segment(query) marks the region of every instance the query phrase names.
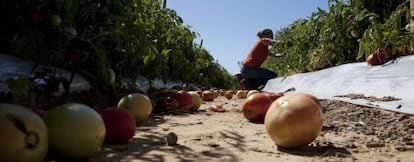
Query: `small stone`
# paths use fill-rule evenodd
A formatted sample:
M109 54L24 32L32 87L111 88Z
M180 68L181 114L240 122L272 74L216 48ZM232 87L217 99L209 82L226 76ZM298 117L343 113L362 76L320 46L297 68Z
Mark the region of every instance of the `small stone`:
M172 132L168 133L166 137L166 141L168 146L173 146L177 144L178 137L176 133Z

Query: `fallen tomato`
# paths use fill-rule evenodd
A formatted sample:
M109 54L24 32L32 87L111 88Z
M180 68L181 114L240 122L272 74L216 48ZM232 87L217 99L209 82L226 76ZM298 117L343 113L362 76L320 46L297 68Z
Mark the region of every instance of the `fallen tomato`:
M209 105L208 109L211 111L216 112L225 112L226 111L223 107L222 105Z
M188 93L192 96L193 104L190 109L192 111L196 111L200 108L201 104L201 98L199 94L195 91L189 91Z
M204 90L202 93L202 100L205 101L213 101L216 97L216 95L213 91L209 90Z
M309 94L299 93L297 94L291 94L283 96L274 101L270 106L266 114L264 122L265 127L268 134L270 138L274 141L277 146L290 149L300 148L305 146L312 142L319 134L322 128L323 124L323 120L321 108L321 105L316 102L317 98Z
M44 119L49 131L49 135L50 151L59 157L67 159L82 159L90 157L100 149L104 141L105 135L105 126L103 120L98 112L86 105L78 103L66 103L53 108L46 113Z
M224 93L223 91L223 96L227 99L229 100L233 98L234 94L232 91L225 91Z
M180 108L190 110L192 107L194 103L193 104L193 99L192 95L187 92L188 91L183 90L179 90L178 92L178 96L177 99L179 103L179 106Z
M126 143L133 137L135 133L136 125L135 121L131 113L127 110L115 107L108 107L99 112L104 122L106 131L105 138L105 142L108 143Z
M34 161L39 162L44 161L47 153L49 144L48 139L48 131L46 126L43 120L39 116L29 109L18 105L12 104L0 103L0 161L8 162L15 161Z
M127 110L132 114L134 118L137 123L143 123L148 119L151 114L153 109L151 100L145 95L140 93L132 93L120 99L117 106L120 108L123 108Z
M273 101L268 94L264 93L255 93L248 97L243 103L241 107L241 109L245 118L249 121L255 123L263 123L264 119L264 118L269 107Z

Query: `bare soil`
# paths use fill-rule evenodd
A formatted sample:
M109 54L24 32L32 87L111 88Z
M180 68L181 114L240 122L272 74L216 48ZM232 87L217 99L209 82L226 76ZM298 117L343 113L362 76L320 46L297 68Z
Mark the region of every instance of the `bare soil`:
M198 112L172 112L155 114L145 123L138 126L134 137L128 144L112 145L105 144L97 154L88 160L92 162L132 161L181 162L206 162L211 161L215 162L258 161L262 162L273 161L388 161L414 161L414 117L409 115L355 105L333 100L321 100L324 110L324 126L318 138L306 147L294 150L287 150L277 147L268 136L263 124L256 124L248 122L243 116L240 109L244 99L234 98L229 100L221 96L211 102L204 102ZM207 107L212 104L217 105L222 105L226 112L212 112ZM177 136L177 145L168 145L166 139L168 134Z

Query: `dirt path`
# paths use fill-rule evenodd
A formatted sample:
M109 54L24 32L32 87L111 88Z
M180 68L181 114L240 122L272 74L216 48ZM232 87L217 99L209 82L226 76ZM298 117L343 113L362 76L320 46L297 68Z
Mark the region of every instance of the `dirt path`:
M276 147L267 135L263 124L254 124L247 121L239 110L244 99L234 99L228 100L220 96L213 102L204 102L199 112L193 113L179 112L155 115L146 123L138 126L135 137L126 145L106 145L89 161L152 161L156 162L193 161L197 162L216 161L220 162L225 161L258 161L262 162L273 161L414 161L414 117L406 115L353 105L337 101L321 101L325 109L324 115L325 119L324 127L319 137L307 147L297 150L283 150ZM168 146L165 141L165 137L170 132L174 132L178 138L177 145ZM212 112L206 109L211 104L222 104L227 112Z

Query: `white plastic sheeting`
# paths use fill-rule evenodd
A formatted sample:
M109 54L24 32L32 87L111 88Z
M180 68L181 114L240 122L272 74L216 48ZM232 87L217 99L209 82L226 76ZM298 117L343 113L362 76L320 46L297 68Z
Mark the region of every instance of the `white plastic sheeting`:
M54 67L43 66L41 65L37 66L33 73L31 73L33 66L34 68L34 63L23 60L10 55L0 53L0 92L8 92L9 90L7 84L5 83L7 79L11 78L14 79L20 76L30 77L31 76L36 72L42 71L45 67L46 68L52 69ZM90 84L83 77L79 75L75 75L75 76L70 86L70 91L74 91L88 89L90 88ZM71 73L65 70L57 68L57 73L68 79L70 78ZM60 85L60 91L63 91L63 87L64 86ZM39 81L37 83L41 84L45 82Z
M346 64L318 71L298 74L284 78L280 77L268 81L263 91L274 92L281 92L292 87L296 89L293 93L304 92L312 94L321 99L334 99L365 106L378 108L414 115L414 56L407 56L399 58L393 62L389 62L383 65L369 67L365 62ZM342 96L351 94L360 94L369 97L381 98L390 96L401 100L387 101L370 101L362 98L354 99Z

